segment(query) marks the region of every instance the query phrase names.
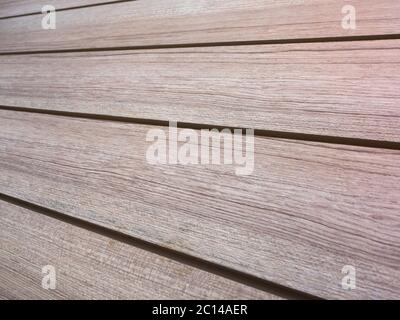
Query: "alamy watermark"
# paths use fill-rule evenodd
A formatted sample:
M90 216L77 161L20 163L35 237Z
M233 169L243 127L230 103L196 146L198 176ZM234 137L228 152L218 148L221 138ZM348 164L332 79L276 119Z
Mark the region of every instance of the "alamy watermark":
M56 270L54 266L50 265L47 265L42 267L42 276L43 274L42 281L42 288L48 290L55 290L56 288L56 280L57 282L56 275Z
M347 290L352 290L356 289L356 269L354 266L350 265L345 265L342 269L341 271L344 276L341 283L342 289Z
M42 29L47 30L52 30L56 29L56 10L54 6L52 5L46 5L42 7L42 13L45 14L41 21L41 23Z
M215 129L204 129L200 130L188 129L177 129L177 122L169 122L168 135L163 129L153 129L149 130L146 137L146 141L153 143L147 148L146 157L148 163L154 165L163 165L167 164L174 165L178 164L183 165L206 165L210 164L221 165L234 165L236 175L251 175L254 169L254 130L250 129L246 129L244 134L242 129L225 129L221 130Z
M356 10L354 6L352 5L346 5L342 7L342 14L344 14L344 15L342 19L342 28L346 30L354 30L357 28L356 21Z

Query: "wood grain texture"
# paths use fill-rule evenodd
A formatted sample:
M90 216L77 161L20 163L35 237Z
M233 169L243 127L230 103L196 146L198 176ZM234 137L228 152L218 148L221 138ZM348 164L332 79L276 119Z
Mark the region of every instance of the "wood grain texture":
M49 54L0 57L0 105L158 120L176 120L181 122L252 128L267 130L400 142L400 40L381 41L247 46L104 52Z
M140 0L130 2L59 12L57 13L57 30L41 30L41 15L0 20L0 34L1 52L17 52L37 50L62 50L71 49L182 44L246 41L261 41L283 39L295 39L352 36L365 36L389 34L398 34L400 29L400 2L396 0L354 0L350 2L357 10L357 27L354 31L342 29L342 7L350 3L345 0L307 0L298 2L290 0L232 0L228 1L212 0L185 0L181 1L169 0Z
M152 126L105 121L52 116L8 111L0 111L0 192L39 205L125 233L132 236L242 271L302 291L327 298L400 298L400 236L399 232L400 210L400 151L255 137L255 169L251 176L235 176L233 166L201 165L149 165L144 156L151 143L146 142L146 134ZM357 290L348 291L341 289L342 271L344 264L357 267Z
M42 13L42 7L49 4L54 6L57 10L71 8L86 6L90 5L106 3L113 2L112 0L50 0L52 1L46 0L0 0L0 18L10 17L12 16L37 13Z
M0 297L8 299L279 299L277 296L252 288L138 248L109 238L105 236L2 201L0 201ZM44 290L41 285L42 281L42 266L51 265L55 267L57 284L56 290Z

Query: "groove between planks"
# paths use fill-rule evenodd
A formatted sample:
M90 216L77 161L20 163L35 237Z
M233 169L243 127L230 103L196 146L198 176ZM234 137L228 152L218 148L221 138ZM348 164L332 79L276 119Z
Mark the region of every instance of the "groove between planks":
M175 1L171 0L148 0L117 3L107 6L100 6L57 12L57 30L42 30L41 25L41 15L0 20L0 41L2 45L0 52L13 52L122 47L226 42L335 37L386 35L397 34L400 29L400 2L396 0L386 0L376 1L354 0L350 3L357 9L357 27L354 31L342 29L342 8L350 2L343 0L310 0L297 3L287 0L259 0L255 1L239 0L224 1L194 0Z
M8 111L0 111L0 164L3 173L0 178L0 192L54 210L175 250L205 259L301 291L326 298L399 298L400 277L398 267L400 261L399 240L400 184L399 151L364 148L259 137L255 138L255 170L253 175L244 177L235 176L230 166L151 166L144 160L148 144L145 139L147 132L152 126L105 121L68 118ZM355 265L358 273L357 290L347 291L341 288L342 266Z
M98 234L0 200L1 223L0 242L0 296L7 299L279 299L279 297L229 280L129 245L120 242ZM56 268L56 290L43 290L42 285L42 266L51 265Z
M400 143L400 112L398 106L400 102L400 40L385 40L381 41L292 44L205 48L190 48L132 51L63 53L55 54L36 54L21 56L0 56L0 105L14 107L161 121L175 120L179 122L232 127L245 127L272 132L291 133Z

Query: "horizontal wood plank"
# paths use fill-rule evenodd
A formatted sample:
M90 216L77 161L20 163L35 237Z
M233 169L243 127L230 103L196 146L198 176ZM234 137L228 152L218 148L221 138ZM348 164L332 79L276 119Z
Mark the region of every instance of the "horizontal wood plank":
M0 57L0 105L19 107L157 120L175 120L181 122L251 128L284 132L400 142L400 40L381 41L247 46L104 52L48 54Z
M42 15L28 16L0 21L0 52L13 52L99 48L165 45L246 41L262 41L286 39L304 39L334 37L389 35L398 34L400 29L400 2L396 0L354 0L350 3L345 0L311 0L303 1L279 0L232 0L228 1L212 0L186 0L182 1L168 0L140 0L113 4L109 6L99 6L58 12L56 30L43 30L41 26ZM351 4L356 8L356 29L344 29L341 22L345 16L342 12L342 7Z
M116 1L110 0L50 0L52 1L46 0L0 0L0 18L12 17L13 16L29 14L41 13L44 6L49 5L54 6L56 10L81 7L91 5L108 3Z
M242 271L273 282L326 298L400 298L400 237L399 232L400 210L400 151L255 137L255 166L253 174L248 176L236 176L233 166L203 165L150 165L145 156L150 143L146 141L146 134L153 126L7 111L0 111L0 192L42 206L154 243ZM357 267L357 290L343 290L341 286L343 275L341 271L345 264Z
M280 299L276 296L232 281L216 275L107 237L91 231L6 202L0 201L0 297L8 299ZM46 290L42 288L42 267L52 265L56 272L56 290Z

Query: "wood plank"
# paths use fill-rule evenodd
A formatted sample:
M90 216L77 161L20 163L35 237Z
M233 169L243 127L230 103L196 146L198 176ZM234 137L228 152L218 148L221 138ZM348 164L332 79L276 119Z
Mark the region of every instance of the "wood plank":
M362 298L371 299L400 297L400 237L399 232L400 210L400 151L255 137L255 167L252 175L236 176L233 166L203 165L150 165L145 156L150 143L146 141L146 134L153 126L7 111L0 111L0 193L59 211L135 237L242 271L273 282L326 298ZM341 289L343 265L354 265L357 271L357 289L349 291Z
M41 13L42 11L42 7L49 4L55 7L56 10L80 7L84 6L114 2L116 1L111 0L54 0L50 1L46 0L0 0L0 18L4 18L19 15Z
M0 105L30 108L158 120L176 120L181 122L252 128L267 130L400 142L400 40L247 46L105 52L48 54L0 57Z
M315 0L294 2L290 0L258 0L254 1L240 0L223 1L215 0L186 0L182 1L168 0L147 0L118 3L108 6L102 6L57 12L57 30L42 30L41 25L41 15L23 17L0 21L0 34L1 52L19 52L37 50L66 50L88 48L99 48L164 45L245 41L261 41L283 39L295 39L352 36L388 35L398 34L400 29L400 2L396 0L382 0L378 1L354 0L350 4L356 7L357 26L355 30L347 30L342 28L342 7L349 4L347 0Z
M156 254L107 237L89 230L4 202L0 200L0 297L11 299L279 299L275 295L267 293ZM56 290L46 290L42 288L42 266L53 265L56 271Z

